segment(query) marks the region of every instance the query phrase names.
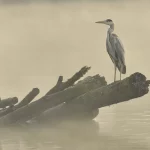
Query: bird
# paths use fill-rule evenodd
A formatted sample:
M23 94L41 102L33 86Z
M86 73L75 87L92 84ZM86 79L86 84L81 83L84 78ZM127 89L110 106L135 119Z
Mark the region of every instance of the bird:
M107 19L103 21L98 21L94 23L99 23L104 24L109 26L107 33L106 44L106 48L109 55L111 59L114 64L114 83L116 80L116 73L117 67L120 73L120 81L121 79L121 74L126 74L126 69L125 56L125 52L124 47L121 41L117 35L113 33L114 29L114 24L112 20L111 19Z

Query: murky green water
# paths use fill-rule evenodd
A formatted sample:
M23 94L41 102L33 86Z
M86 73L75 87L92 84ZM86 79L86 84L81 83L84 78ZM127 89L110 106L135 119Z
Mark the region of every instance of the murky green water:
M38 87L41 91L39 97L46 93L50 88L54 86L59 75L63 75L65 80L71 76L84 65L92 66L92 68L88 75L94 75L98 73L104 76L109 83L113 81L113 65L105 49L105 41L107 28L103 25L98 25L93 22L107 18L112 18L115 23L115 31L120 37L125 47L126 53L127 73L123 78L137 71L144 73L150 79L150 71L149 67L150 61L149 57L150 55L149 37L150 33L150 17L149 1L142 0L142 1L119 1L88 2L84 1L76 3L32 3L25 5L0 5L0 66L1 70L0 85L1 97L18 96L20 100L34 87ZM100 109L100 113L95 122L87 123L81 123L77 122L60 125L56 127L46 127L18 128L0 129L0 149L5 150L51 150L55 149L72 150L136 150L149 150L150 148L150 96L148 95L132 101L123 103Z

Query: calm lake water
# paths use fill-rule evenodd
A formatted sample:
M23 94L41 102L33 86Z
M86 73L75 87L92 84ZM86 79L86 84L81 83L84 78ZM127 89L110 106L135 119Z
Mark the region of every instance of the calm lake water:
M84 1L71 3L67 2L63 3L35 3L7 5L0 5L0 65L1 71L0 84L1 98L16 96L21 100L32 88L37 87L41 90L39 97L46 93L50 88L54 86L59 75L63 75L65 80L70 77L83 66L87 65L92 67L91 71L85 76L99 74L104 76L109 83L113 81L113 65L105 49L105 43L107 27L103 25L98 25L93 22L109 18L113 18L115 25L115 31L119 36L123 43L126 51L127 74L123 78L135 72L140 72L144 74L150 79L150 45L149 47L150 39L149 37L150 33L150 2L145 0L137 1L133 0L129 1L112 1L88 2ZM75 122L63 123L55 127L46 127L18 128L0 129L0 150L51 150L55 149L72 150L138 150L150 150L150 96L148 93L146 96L127 102L100 109L100 115L92 122L87 123Z

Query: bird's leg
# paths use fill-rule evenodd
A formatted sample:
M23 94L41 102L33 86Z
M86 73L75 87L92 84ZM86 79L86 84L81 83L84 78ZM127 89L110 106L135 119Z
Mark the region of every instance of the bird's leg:
M114 83L116 80L116 65L114 65L115 72L114 73Z
M121 71L120 73L120 82L121 80Z

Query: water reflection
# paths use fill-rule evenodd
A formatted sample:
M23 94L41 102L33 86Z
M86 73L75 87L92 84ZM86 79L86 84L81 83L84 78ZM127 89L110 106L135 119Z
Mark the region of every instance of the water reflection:
M98 150L102 149L113 150L121 150L119 149L126 150L128 149L135 150L139 149L146 150L148 149L148 147L140 142L133 140L128 137L119 136L107 134L107 135L101 132L101 129L99 125L96 121L82 122L76 122L70 121L72 122L65 122L60 124L56 126L51 127L48 125L37 126L31 127L20 127L18 128L14 127L7 129L1 129L0 146L0 150L33 150L52 150L56 149L71 150Z

